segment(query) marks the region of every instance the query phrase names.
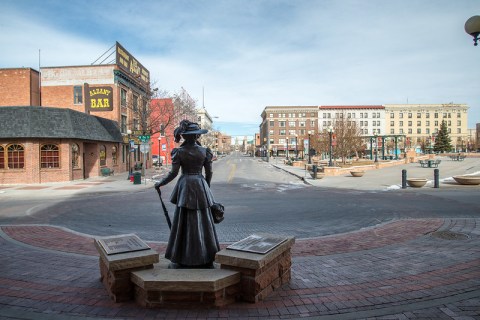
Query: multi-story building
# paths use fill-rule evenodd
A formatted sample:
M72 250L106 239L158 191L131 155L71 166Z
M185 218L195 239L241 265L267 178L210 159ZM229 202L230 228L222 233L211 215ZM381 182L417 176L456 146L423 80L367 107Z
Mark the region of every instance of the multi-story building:
M12 68L10 69L0 69L0 106L40 106L40 76L38 71L31 68Z
M51 107L76 111L98 118L106 119L118 124L117 129L123 136L123 143L118 143L116 135L113 142L118 144L108 148L115 151L114 172L130 171L134 164L150 157L147 151L144 157L139 146L139 142L135 137L148 130L148 103L151 96L149 71L145 68L127 51L117 42L115 48L115 63L103 65L73 66L57 67L42 67L39 72L30 68L0 69L0 106L10 106L14 107L33 106ZM81 177L100 175L100 169L108 163L100 159L105 153L110 154L103 144L97 143L95 152L91 152L93 146L88 146L88 153L96 157L96 162L104 165L94 166L95 170L84 170L83 166L85 153L87 149L83 142L78 144L80 159L78 171L88 172ZM70 175L70 179L77 179L80 175ZM51 138L60 138L54 134ZM66 117L69 113L61 113ZM29 137L22 136L23 140ZM108 126L113 130L114 126Z
M407 147L420 148L425 146L428 148L434 144L436 132L437 134L443 121L445 121L453 146L456 151L465 150L469 138L467 126L468 106L465 104L459 104L450 103L446 104L385 104L386 122L385 130L387 134L407 135Z
M385 108L380 105L348 106L322 106L319 107L319 113L318 117L319 121L319 130L323 131L334 124L335 120L340 118L345 117L351 121L355 121L361 132L365 136L381 135L385 133Z
M262 122L260 126L260 141L259 148L262 150L268 150L270 155L283 156L288 155L303 155L306 141L308 141L308 135L318 133L319 128L318 117L318 106L267 106L262 113Z
M467 116L468 106L464 104L450 104L401 104L340 106L267 106L262 113L262 120L257 148L261 150L269 149L271 154L283 155L294 152L296 148L303 150L306 135L324 132L338 120L344 117L355 121L362 135L366 137L366 147L371 148L373 136L383 136L377 142L381 144L390 136L395 145L402 140L402 147L410 147L423 150L434 145L435 133L439 130L442 120L446 122L453 146L456 151L465 150L471 140L467 127Z

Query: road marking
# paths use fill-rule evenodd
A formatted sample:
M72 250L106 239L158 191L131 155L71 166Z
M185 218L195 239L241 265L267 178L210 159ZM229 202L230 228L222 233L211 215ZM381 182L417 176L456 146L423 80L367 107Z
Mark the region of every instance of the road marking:
M229 183L231 183L233 179L236 169L236 164L233 164L231 167L231 168L227 181Z

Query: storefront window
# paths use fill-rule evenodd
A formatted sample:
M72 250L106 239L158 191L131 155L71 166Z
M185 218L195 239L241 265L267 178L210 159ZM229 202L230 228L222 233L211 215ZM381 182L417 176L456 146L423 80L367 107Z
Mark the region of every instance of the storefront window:
M24 150L23 146L21 145L14 144L9 146L8 145L7 151L8 157L7 155L8 160L7 161L9 170L10 169L23 169L25 165Z
M0 146L0 169L5 169L5 157L4 159L5 155L4 148L3 146Z
M58 168L60 167L59 150L58 146L53 144L49 144L41 146L41 168Z

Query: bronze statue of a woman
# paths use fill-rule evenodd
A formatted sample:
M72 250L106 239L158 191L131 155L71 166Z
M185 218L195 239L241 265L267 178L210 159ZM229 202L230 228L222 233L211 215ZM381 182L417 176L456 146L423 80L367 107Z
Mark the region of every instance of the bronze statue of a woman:
M212 176L212 159L213 155L209 148L202 147L198 141L199 136L209 131L200 128L198 124L184 119L174 131L175 142L179 142L182 136L184 141L179 148L172 149L172 169L165 178L155 184L155 189L170 183L178 174L181 168L182 172L173 190L170 201L176 205L171 231L165 255L172 263L171 266L175 268L211 268L216 254L220 249L215 227L210 208L215 203L210 187L210 183ZM205 168L205 177L201 172Z

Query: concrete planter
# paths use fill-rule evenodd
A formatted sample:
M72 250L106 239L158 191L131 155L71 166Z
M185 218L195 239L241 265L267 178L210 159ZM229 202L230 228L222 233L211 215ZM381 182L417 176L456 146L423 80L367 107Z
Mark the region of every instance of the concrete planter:
M464 185L479 185L480 183L480 176L454 176L453 179L458 183Z
M409 178L411 179L407 179L407 183L410 187L419 188L423 187L427 182L428 180L425 178Z
M354 177L362 177L364 175L365 171L350 171L351 175Z
M319 172L317 172L316 179L322 179L325 175L325 173ZM310 172L311 177L314 179L315 179L313 172Z

